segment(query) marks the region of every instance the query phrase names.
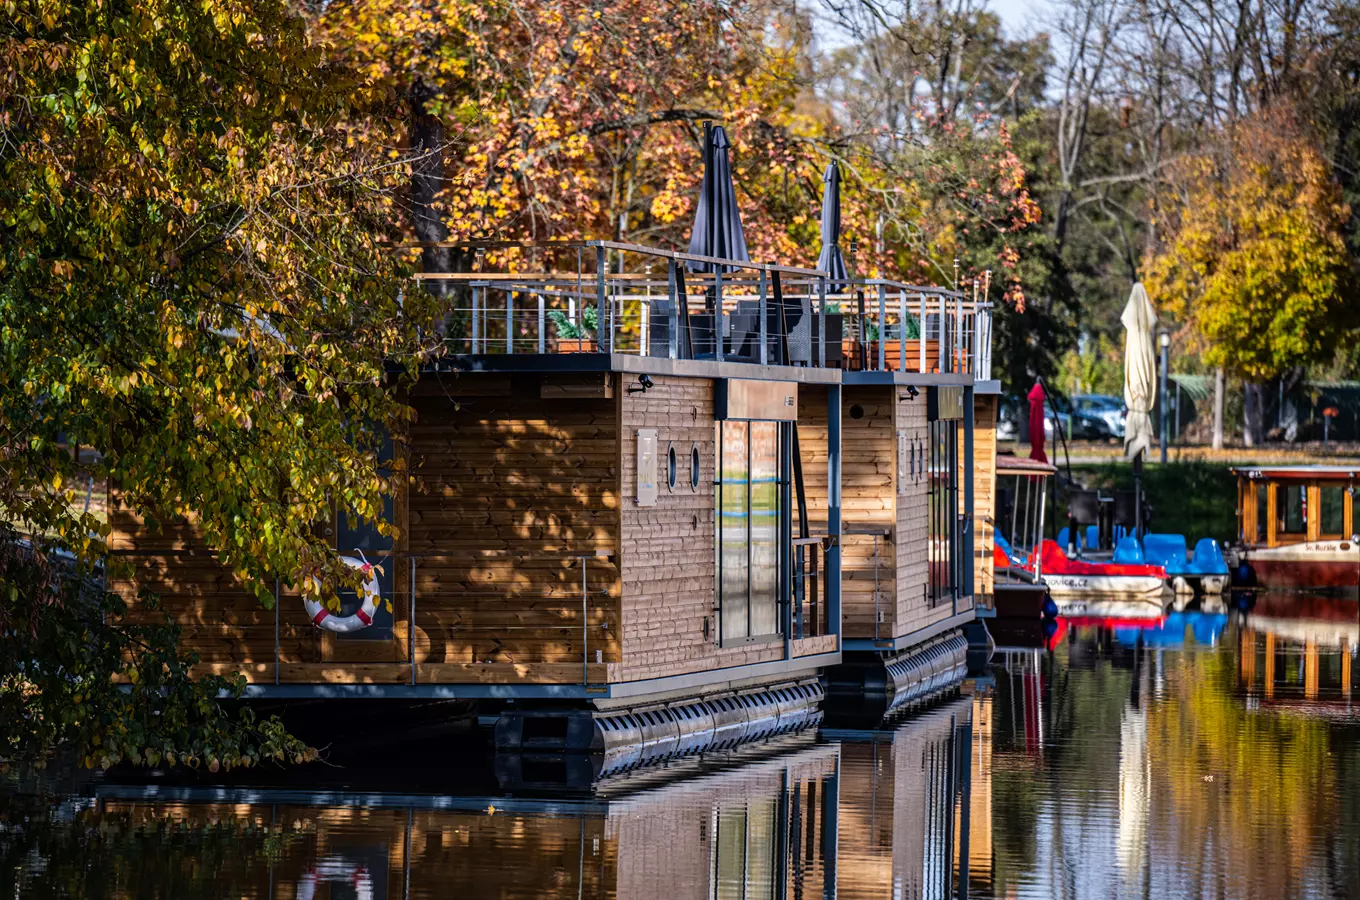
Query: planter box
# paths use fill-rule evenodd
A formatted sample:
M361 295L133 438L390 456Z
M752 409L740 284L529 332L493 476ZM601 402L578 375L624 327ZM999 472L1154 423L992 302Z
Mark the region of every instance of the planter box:
M594 339L584 338L560 338L556 340L555 351L559 353L591 353L596 352L596 347Z
M891 339L883 343L884 361L884 368L889 370L916 372L921 371L920 362L920 341L916 339L908 339L904 342ZM858 370L860 366L858 341L848 339L843 342L843 350L848 369ZM939 372L939 350L938 341L928 340L926 344L926 372ZM868 370L878 369L879 340L865 342L865 347ZM905 343L905 369L901 365L900 352L903 347Z

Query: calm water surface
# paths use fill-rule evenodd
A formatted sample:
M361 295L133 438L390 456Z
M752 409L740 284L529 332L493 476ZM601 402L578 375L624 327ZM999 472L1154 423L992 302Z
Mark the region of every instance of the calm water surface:
M1265 596L1249 614L1176 613L1159 622L1074 618L1051 637L1003 632L990 677L969 684L963 694L880 729L833 728L721 757L610 779L585 792L504 791L496 786L532 771L503 767L476 792L433 793L418 786L401 793L362 793L342 778L322 793L301 784L282 787L157 787L96 783L53 798L11 794L0 799L0 896L32 898L271 898L277 900L436 898L843 898L1191 898L1360 897L1360 710L1352 705L1358 608L1353 600ZM374 761L399 770L400 757Z

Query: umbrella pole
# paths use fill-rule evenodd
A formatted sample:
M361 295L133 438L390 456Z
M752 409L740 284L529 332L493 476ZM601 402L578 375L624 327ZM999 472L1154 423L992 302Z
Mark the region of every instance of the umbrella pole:
M1144 524L1142 520L1143 514L1143 495L1142 482L1144 450L1140 450L1133 460L1133 474L1135 501L1135 536L1141 541Z

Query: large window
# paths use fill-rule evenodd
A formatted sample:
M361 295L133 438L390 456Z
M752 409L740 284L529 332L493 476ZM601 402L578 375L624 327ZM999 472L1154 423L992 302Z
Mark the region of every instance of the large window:
M779 634L779 579L781 528L781 424L767 421L723 421L718 423L720 456L718 463L717 501L718 505L717 554L720 639L724 643Z
M958 419L942 419L929 422L928 458L929 562L929 600L932 607L958 596L961 581L960 566L963 554L958 553L959 525L958 454Z
M1345 516L1346 486L1337 484L1324 484L1319 486L1319 537L1340 538L1345 537Z
M1276 486L1277 533L1283 535L1306 535L1307 511L1307 486L1303 484L1281 484Z
M1267 528L1269 512L1268 507L1268 486L1264 483L1256 483L1256 541L1264 543L1267 539Z

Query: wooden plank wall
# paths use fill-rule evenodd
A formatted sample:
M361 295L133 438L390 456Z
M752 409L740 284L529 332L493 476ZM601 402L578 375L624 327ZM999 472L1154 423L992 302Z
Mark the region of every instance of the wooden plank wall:
M704 637L706 620L710 635L715 635L715 464L714 385L712 380L656 376L653 387L644 393L621 393L622 440L617 458L622 474L620 558L624 597L621 680L630 680L704 669L717 650L713 637ZM644 427L657 430L657 498L655 506L642 507L637 504L636 432ZM678 460L675 489L668 487L666 454L673 446ZM691 485L691 452L699 450L700 478L698 485Z
M715 486L716 432L713 379L654 376L652 389L630 394L621 384L620 397L623 440L617 454L621 472L620 561L623 595L621 665L610 668L610 680L634 681L778 660L784 655L782 641L769 641L722 646L716 642ZM658 495L655 507L637 505L636 439L639 428L657 429ZM834 650L834 636L792 642L794 656ZM677 484L674 491L668 487L666 457L672 445L677 451ZM697 447L700 453L700 484L690 487L690 450ZM705 619L709 620L709 637L704 634Z
M976 593L989 596L993 593L994 573L992 562L994 527L986 522L994 515L996 480L996 430L999 395L974 395L974 508L973 512L974 536L974 584ZM961 466L967 463L961 459Z
M412 484L409 499L409 549L416 558L417 679L423 682L499 681L580 682L583 661L591 665L591 681L604 680L606 665L620 660L618 552L619 526L619 436L617 404L601 375L581 379L571 392L562 388L573 376L465 375L423 380L411 394L416 414L410 445ZM582 556L589 593L583 628Z
M200 674L228 674L240 671L252 683L275 680L275 612L266 608L207 548L190 522L180 519L153 525L131 511L115 486L109 493L110 552L134 566L131 577L110 580L110 588L128 603L126 621L132 624L161 624L167 617L181 627L181 650L199 654L200 662L194 671ZM323 663L321 635L311 624L297 596L285 595L278 606L279 657L290 676ZM158 595L155 607L143 592Z
M928 415L927 396L924 390L913 400L907 391L898 390L895 408L895 432L903 432L910 447L917 448L915 476L908 471L904 488L898 491L896 498L897 564L896 602L894 611L892 637L900 637L927 626L951 611L947 605L932 611L928 606L928 495L929 483L925 472L924 454L928 453Z
M842 531L860 530L887 532L877 538L867 534L845 534L842 540L842 616L845 638L870 638L890 635L894 613L896 538L895 526L896 442L893 427L893 388L889 386L846 386L842 388ZM825 391L814 389L800 404L799 431L809 503L809 517L813 533L824 532L827 497L827 433Z

